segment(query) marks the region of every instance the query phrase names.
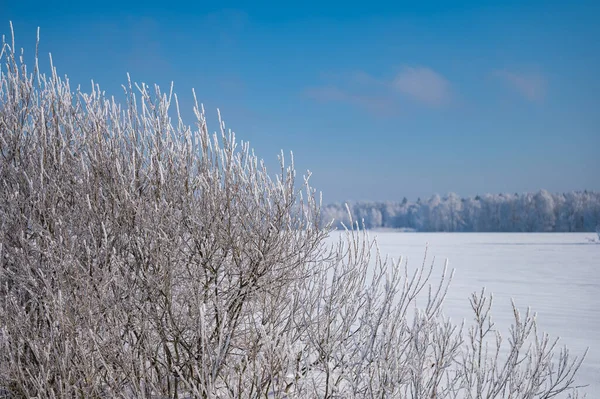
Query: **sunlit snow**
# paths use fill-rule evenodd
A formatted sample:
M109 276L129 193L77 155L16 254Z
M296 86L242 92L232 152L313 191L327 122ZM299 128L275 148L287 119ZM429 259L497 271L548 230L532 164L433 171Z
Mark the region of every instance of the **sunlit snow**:
M528 305L536 313L540 332L546 332L552 337L560 337L559 345L567 345L572 355L581 356L589 346L589 352L578 374L577 383L589 385L581 390L591 395L600 391L600 244L595 233L407 233L371 231L370 235L377 238L381 253L397 258L401 256L408 257L409 266L416 267L422 263L425 247L428 243L428 261L435 257L436 269L441 270L446 257L450 259L449 267L456 270L444 307L444 313L458 324L463 318L468 324L472 316L468 300L469 294L486 286L486 291L494 294L493 318L498 329L506 336L512 320L510 298L514 299L519 309L526 310Z

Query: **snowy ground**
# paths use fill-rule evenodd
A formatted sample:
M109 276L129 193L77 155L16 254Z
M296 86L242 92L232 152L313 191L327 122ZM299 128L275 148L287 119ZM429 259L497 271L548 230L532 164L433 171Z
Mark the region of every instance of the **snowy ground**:
M377 236L381 253L395 257L408 256L409 265L418 266L422 262L426 243L429 243L428 258L435 256L438 270L442 268L445 257L450 259L450 268L457 269L445 305L445 314L458 323L464 318L469 323L471 316L468 298L471 292L480 290L484 285L494 296L493 318L501 332L507 332L512 320L509 299L514 298L517 306L524 311L529 305L537 315L539 330L549 333L551 337L560 337L559 344L567 345L573 355L581 355L589 347L588 355L578 375L578 383L590 385L581 392L587 392L589 397L594 397L600 390L600 244L589 241L597 235L593 233L405 233L378 231L371 231L370 237Z

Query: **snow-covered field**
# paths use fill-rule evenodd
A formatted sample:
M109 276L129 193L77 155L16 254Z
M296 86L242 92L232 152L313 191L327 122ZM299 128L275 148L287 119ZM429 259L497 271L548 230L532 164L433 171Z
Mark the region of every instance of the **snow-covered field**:
M514 297L517 307L525 311L528 305L537 315L539 330L560 338L559 344L567 345L573 355L581 355L589 347L586 359L578 375L578 383L590 385L581 392L587 392L590 398L600 394L600 244L589 241L597 235L593 233L403 233L370 231L370 237L376 236L382 253L397 258L401 256L408 257L409 265L417 266L422 263L426 243L428 243L428 259L436 258L436 270L441 270L445 258L449 258L449 267L457 270L445 303L445 314L458 322L464 318L468 324L471 316L468 298L471 292L480 290L485 286L487 291L494 294L493 320L505 337L512 320L510 299Z

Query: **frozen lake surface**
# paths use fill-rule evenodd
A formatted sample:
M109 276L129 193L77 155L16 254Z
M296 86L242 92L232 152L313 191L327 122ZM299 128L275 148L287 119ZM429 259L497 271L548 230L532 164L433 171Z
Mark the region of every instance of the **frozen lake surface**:
M593 233L405 233L370 231L371 238L376 237L382 254L387 254L397 259L401 256L408 257L409 268L416 268L422 263L426 245L428 242L428 260L435 256L436 271L441 271L445 258L449 258L449 268L456 270L444 307L444 313L459 324L464 318L468 324L472 318L468 297L485 286L487 292L494 293L493 319L503 336L507 336L509 327L513 320L510 299L514 299L518 308L524 313L529 305L537 315L539 333L547 332L551 338L560 337L559 345L566 345L572 355L581 356L589 346L587 357L578 374L577 384L590 385L580 391L588 393L588 397L596 397L600 391L600 244L589 242L597 235Z

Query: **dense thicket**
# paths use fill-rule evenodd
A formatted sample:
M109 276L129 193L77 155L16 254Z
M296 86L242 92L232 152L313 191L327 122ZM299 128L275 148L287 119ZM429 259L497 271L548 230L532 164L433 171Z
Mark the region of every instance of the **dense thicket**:
M600 193L587 191L552 194L543 189L536 193L485 195L472 198L461 198L453 192L443 197L434 194L429 200L412 202L405 199L401 202L359 202L348 204L354 220L364 220L366 228L402 228L420 231L463 232L593 232L600 224ZM323 221L327 223L334 219L337 226L348 224L349 218L346 206L341 204L333 204L323 207L322 214Z
M514 324L504 337L496 330L490 316L491 297L482 291L469 298L474 318L463 328L443 317L442 305L450 278L444 271L437 282L430 281L434 265L413 266L381 257L367 234L348 230L338 243L327 245L328 226L320 228L320 204L305 178L303 191L296 191L294 165L284 166L273 178L246 144L236 145L235 136L222 126L220 134L209 134L202 108L196 107L197 129L169 117L169 107L177 97L130 84L125 87L128 101L123 106L105 97L96 85L89 94L73 89L52 70L50 76L28 71L12 43L3 43L0 58L0 396L15 398L368 398L550 398L560 394L576 395L573 378L582 361L536 330L535 317L528 311L523 316L514 306Z

